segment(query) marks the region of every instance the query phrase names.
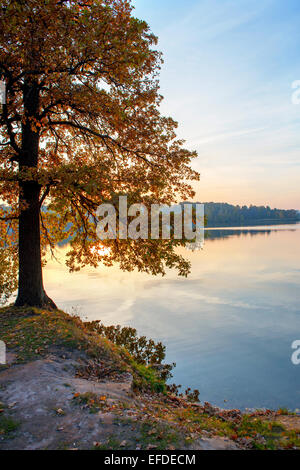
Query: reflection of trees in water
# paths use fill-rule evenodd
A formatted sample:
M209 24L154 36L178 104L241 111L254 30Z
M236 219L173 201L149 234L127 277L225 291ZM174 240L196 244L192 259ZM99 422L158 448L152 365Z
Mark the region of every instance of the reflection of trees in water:
M225 239L233 237L254 237L259 235L264 236L270 236L271 233L283 231L279 229L263 229L257 230L249 229L245 229L225 230L219 229L217 230L205 230L205 240L213 241L219 239ZM285 231L293 232L297 229L289 229Z

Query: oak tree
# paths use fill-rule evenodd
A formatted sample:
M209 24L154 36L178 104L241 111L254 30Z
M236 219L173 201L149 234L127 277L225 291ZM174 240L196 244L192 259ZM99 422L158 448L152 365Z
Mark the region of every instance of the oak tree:
M118 195L126 194L130 202L169 204L193 197L192 181L200 177L189 165L196 154L185 149L175 133L177 124L172 118L161 116L158 75L162 62L161 54L155 49L157 40L145 22L135 18L131 2L126 0L0 0L0 79L6 84L6 103L2 107L0 119L0 142L1 252L5 258L18 266L18 291L16 305L56 307L43 288L42 267L47 249L54 250L57 242L69 242L67 264L72 271L88 264L95 266L102 262L108 265L118 261L121 269L131 270L136 268L153 274L164 273L166 267L176 267L181 275L186 275L190 266L175 249L181 240L117 240L101 242L97 237L95 229L97 207L103 202L115 200Z

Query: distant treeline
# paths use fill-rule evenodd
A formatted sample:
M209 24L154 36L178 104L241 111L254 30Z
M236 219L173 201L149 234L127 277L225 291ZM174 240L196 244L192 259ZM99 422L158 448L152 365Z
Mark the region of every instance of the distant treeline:
M300 213L296 210L289 210L271 209L270 207L249 205L251 207L245 206L233 205L225 203L215 203L211 202L209 203L205 203L205 211L207 226L212 226L233 225L231 224L241 225L250 224L254 222L288 222L300 220Z

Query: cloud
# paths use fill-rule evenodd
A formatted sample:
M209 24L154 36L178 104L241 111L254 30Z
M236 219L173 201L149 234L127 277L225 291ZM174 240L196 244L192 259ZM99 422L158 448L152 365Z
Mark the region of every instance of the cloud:
M230 138L239 137L251 134L260 132L266 129L265 127L260 127L262 128L250 129L246 129L238 131L218 134L216 134L202 138L193 140L189 140L189 146L197 146L212 142L214 142Z

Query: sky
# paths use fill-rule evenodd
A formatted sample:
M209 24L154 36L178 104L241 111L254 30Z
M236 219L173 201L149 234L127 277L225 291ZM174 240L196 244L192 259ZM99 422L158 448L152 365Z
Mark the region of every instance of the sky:
M178 135L186 140L186 147L198 151L198 159L192 164L201 174L201 181L196 186L196 200L245 204L268 205L272 207L300 209L300 98L298 105L292 98L297 89L292 89L292 84L300 78L300 0L133 0L135 17L146 20L159 39L158 49L163 52L164 60L160 78L161 90L164 99L161 109L163 114L170 115L179 122Z

